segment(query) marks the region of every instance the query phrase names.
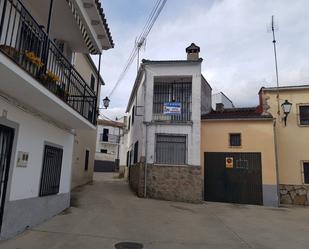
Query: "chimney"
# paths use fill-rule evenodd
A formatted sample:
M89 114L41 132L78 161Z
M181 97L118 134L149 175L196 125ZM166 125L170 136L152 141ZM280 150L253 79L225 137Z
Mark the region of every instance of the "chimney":
M219 112L223 112L224 110L224 104L222 103L216 103L216 111Z
M187 58L187 60L195 61L199 60L199 57L200 47L199 47L193 43L188 47L186 48Z

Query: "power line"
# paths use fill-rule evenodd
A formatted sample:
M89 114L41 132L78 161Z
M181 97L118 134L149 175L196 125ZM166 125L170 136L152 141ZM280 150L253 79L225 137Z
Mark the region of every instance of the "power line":
M140 48L144 45L146 39L155 23L163 9L167 1L168 0L157 0L146 22L140 35L139 35L137 40L132 50L125 66L115 84L108 97L111 97L112 95L115 91L119 84L125 76L128 70L139 53Z

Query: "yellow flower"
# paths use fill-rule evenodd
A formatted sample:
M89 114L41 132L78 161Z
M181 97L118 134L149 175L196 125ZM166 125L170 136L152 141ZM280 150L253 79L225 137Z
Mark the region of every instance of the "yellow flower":
M47 74L47 77L51 79L51 80L55 82L60 81L60 80L59 76L58 76L52 72L51 71L47 71L46 76Z
M26 50L25 55L27 58L29 60L34 64L39 67L42 67L44 65L40 58L36 56L34 52L31 52L27 51Z

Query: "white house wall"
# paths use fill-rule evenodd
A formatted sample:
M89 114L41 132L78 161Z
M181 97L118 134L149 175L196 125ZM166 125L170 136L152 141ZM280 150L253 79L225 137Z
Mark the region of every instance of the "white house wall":
M13 156L10 167L10 173L1 234L1 238L7 238L21 231L26 227L35 225L55 215L69 206L70 198L71 172L72 159L74 136L69 132L59 128L29 113L22 110L3 99L0 99L0 113L6 113L5 117L0 117L0 124L6 125L15 129L15 139L12 156ZM39 194L43 157L44 144L51 144L63 148L63 154L59 194L55 195L38 198ZM29 152L29 160L26 168L17 167L17 161L18 151Z
M155 149L155 133L179 134L183 134L187 135L187 164L198 166L200 165L200 128L201 106L201 65L198 61L197 63L188 64L188 63L173 65L162 64L160 65L145 65L146 72L142 78L133 102L132 103L129 114L132 115L132 110L133 106L142 106L142 108L138 108L136 112L137 114L141 114L141 116L135 116L135 121L133 126L131 125L127 140L128 150L133 150L135 141L139 141L139 158L147 155L147 163L154 163ZM184 124L156 124L152 123L153 119L153 95L154 77L159 77L162 76L192 76L192 115L191 122ZM147 144L146 141L146 135L147 137Z

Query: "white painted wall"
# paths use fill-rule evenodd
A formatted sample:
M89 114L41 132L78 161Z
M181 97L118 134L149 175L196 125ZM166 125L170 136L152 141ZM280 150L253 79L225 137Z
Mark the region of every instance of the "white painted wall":
M116 138L109 137L110 141L108 142L104 142L100 141L100 137L103 132L104 128L109 130L109 135L114 136L121 136L122 132L122 129L118 127L111 126L105 125L98 125L97 129L96 146L96 154L95 158L96 160L100 160L115 161L117 158L119 148L118 145L117 141L115 140ZM108 153L101 153L101 149L106 149ZM119 156L120 158L120 153Z
M142 78L128 115L131 116L133 106L143 106L138 110L138 114L143 114L140 116L135 116L135 121L133 127L132 124L128 133L126 145L128 150L133 150L135 141L139 141L139 157L147 155L147 163L154 163L155 149L155 133L179 134L183 134L187 136L187 164L192 165L200 166L200 143L201 111L201 62L191 63L180 63L168 64L164 63L160 64L145 64L145 73ZM153 117L152 113L153 105L153 93L154 77L156 76L179 76L192 77L192 122L187 124L158 124L153 123Z
M224 104L224 108L232 108L234 107L233 102L226 97L222 92L218 92L220 93L213 94L212 97L212 106L213 110L216 110L216 105L217 103L221 103Z
M44 143L47 142L55 144L63 147L63 156L61 176L60 187L59 193L70 193L72 156L74 136L67 131L58 128L46 122L41 119L18 108L0 98L0 115L5 109L7 112L7 120L20 124L17 134L17 151L29 152L29 157L28 166L25 168L16 167L17 157L17 153L16 153L13 164L13 170L11 186L9 186L10 190L10 194L9 198L11 201L16 200L38 197L40 184L43 157Z

